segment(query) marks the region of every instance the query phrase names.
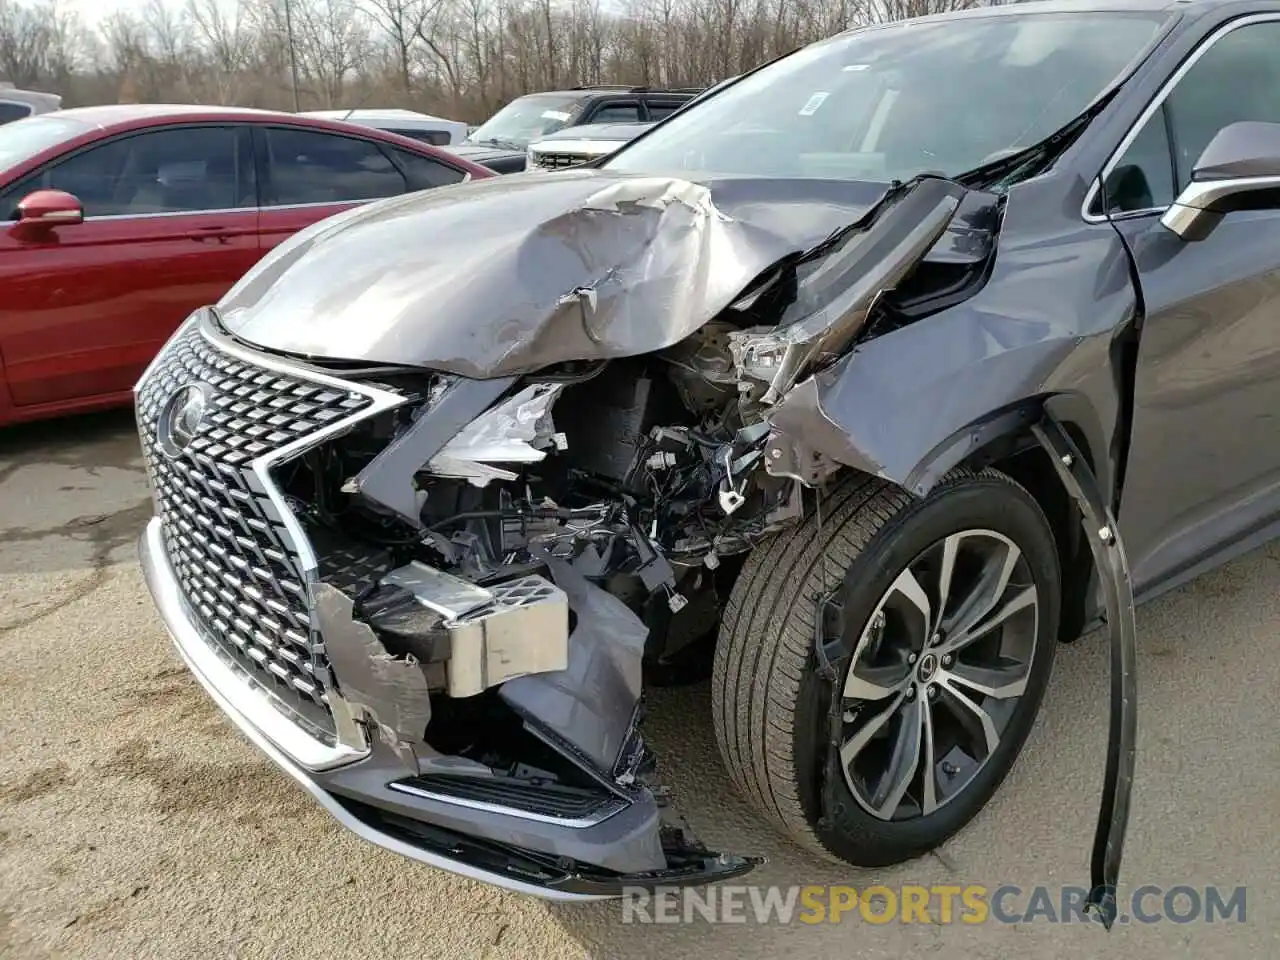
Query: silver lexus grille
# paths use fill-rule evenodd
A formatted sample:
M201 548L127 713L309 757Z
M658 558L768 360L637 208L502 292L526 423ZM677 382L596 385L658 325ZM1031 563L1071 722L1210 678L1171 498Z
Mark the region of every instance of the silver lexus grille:
M322 638L311 619L308 577L292 535L267 490L252 462L349 417L374 403L371 396L267 369L220 349L193 327L172 340L138 388L137 413L141 440L162 524L166 549L192 615L210 643L275 698L310 733L332 741L336 729L326 690L331 681ZM202 389L204 412L180 449L166 442L160 425L174 397L195 384Z
M550 169L566 168L587 162L593 157L563 153L541 152L534 152L533 157L534 163L540 167Z

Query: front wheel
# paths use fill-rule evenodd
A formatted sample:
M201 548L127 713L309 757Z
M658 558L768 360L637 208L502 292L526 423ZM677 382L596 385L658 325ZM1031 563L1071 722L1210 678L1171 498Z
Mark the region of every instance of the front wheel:
M938 846L976 816L1008 774L1033 724L1050 674L1060 609L1060 577L1054 538L1040 507L1027 491L1000 472L979 472L956 471L922 500L868 476L847 479L799 528L756 548L735 585L722 623L713 672L713 718L721 753L739 790L785 834L814 850L866 868L914 858Z

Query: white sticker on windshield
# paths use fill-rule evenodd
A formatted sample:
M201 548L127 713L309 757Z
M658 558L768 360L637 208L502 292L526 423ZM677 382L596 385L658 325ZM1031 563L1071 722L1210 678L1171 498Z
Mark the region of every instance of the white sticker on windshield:
M559 121L566 121L570 119L571 114L566 112L554 110L546 110L541 115L542 118L558 120Z
M800 110L798 115L805 116L809 116L814 114L829 95L829 92L819 92L812 95Z

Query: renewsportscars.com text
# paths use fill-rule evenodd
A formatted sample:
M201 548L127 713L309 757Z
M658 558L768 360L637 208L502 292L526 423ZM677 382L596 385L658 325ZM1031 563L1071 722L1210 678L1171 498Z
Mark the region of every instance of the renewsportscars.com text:
M622 922L645 924L715 923L804 924L859 922L875 924L1094 923L1096 916L1085 909L1089 890L1082 887L951 885L869 886L861 889L846 885L762 886L724 884L689 888L625 888L621 902ZM1141 885L1120 893L1118 924L1245 923L1246 919L1246 887Z

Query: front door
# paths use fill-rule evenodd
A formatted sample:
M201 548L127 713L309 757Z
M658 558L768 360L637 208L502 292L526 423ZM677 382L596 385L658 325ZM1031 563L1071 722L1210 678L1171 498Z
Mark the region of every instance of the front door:
M0 289L4 290L4 308L0 313L0 349L14 406L54 404L127 392L172 331L197 307L217 301L258 258L256 194L249 131L226 125L144 131L91 147L48 165L5 194L48 188L63 190L80 198L86 218L82 224L62 226L34 236L12 228L0 229Z
M1206 240L1185 243L1160 225L1159 216L1189 179L1194 164L1213 136L1227 124L1244 120L1280 122L1280 24L1279 20L1244 24L1211 40L1199 57L1158 106L1106 176L1103 203L1134 255L1145 312L1136 377L1133 429L1120 518L1137 590L1190 571L1213 548L1243 540L1272 520L1280 507L1280 212L1258 210L1229 213Z

